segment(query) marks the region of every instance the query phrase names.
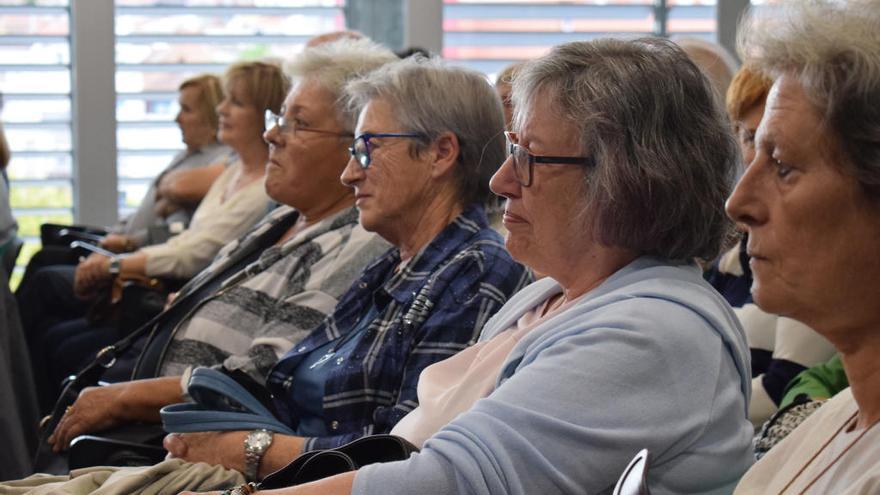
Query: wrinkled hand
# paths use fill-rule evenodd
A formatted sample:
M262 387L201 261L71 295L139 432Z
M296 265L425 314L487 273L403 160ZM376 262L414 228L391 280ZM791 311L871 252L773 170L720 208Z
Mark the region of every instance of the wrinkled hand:
M163 442L163 446L169 453L168 458L179 458L189 462L202 462L214 465L221 465L226 468L244 472L245 467L244 442L248 434L247 430L225 432L172 433L166 436Z
M109 272L110 258L96 253L93 253L78 265L75 272L74 286L74 290L77 296L84 299L92 297L97 290L109 284L112 277Z
M136 246L132 239L126 235L111 233L104 237L100 244L101 247L117 253L128 252L132 251Z
M78 436L110 428L122 423L124 419L121 414L121 403L119 399L125 384L114 385L84 388L74 403L67 411L48 440L56 453L67 449L71 440Z

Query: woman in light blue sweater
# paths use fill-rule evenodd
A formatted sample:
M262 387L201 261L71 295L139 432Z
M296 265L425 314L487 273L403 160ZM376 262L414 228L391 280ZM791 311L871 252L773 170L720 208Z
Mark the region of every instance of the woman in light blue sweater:
M420 405L391 432L419 440L422 450L405 461L371 465L354 472L291 488L257 492L269 494L495 494L610 493L627 462L643 447L653 454L649 478L651 494L728 494L752 461L747 405L750 388L749 351L742 332L728 304L703 280L695 260L716 257L730 226L722 210L739 154L706 80L681 50L667 40L643 39L633 41L603 40L565 44L525 66L514 81L515 133L508 133L510 155L491 181L492 190L507 199L503 221L510 234L506 243L513 257L547 276L516 295L486 325L479 344L423 371L419 385ZM254 487L238 487L226 493L251 493ZM486 387L471 386L488 375Z

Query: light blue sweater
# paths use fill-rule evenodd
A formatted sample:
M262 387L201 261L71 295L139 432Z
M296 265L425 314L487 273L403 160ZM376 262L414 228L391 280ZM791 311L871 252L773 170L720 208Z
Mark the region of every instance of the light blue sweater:
M653 456L649 477L652 495L692 493L728 494L753 461L751 446L752 427L746 418L750 386L749 355L743 332L726 302L703 281L697 266L675 266L644 256L622 269L567 310L536 327L520 341L509 356L494 391L430 438L420 453L405 461L367 466L357 473L353 494L499 494L610 493L623 469L640 448L648 448ZM561 290L555 280L543 279L518 292L486 325L481 338L485 340L509 327L525 312Z

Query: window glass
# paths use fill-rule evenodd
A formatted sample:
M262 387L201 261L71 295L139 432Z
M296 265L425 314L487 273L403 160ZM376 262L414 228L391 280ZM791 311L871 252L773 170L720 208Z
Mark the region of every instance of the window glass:
M178 111L177 92L179 84L187 78L203 73L222 74L228 65L236 61L269 58L283 61L300 51L309 38L317 34L344 29L343 0L116 0L115 23L116 41L117 135L120 214L126 214L136 208L153 178L160 173L183 146L180 133L174 119Z
M19 235L27 241L11 279L16 286L23 267L33 252L39 248L39 224L46 222L71 223L73 202L71 181L73 162L71 150L70 20L69 6L67 0L0 0L0 89L3 95L0 115L12 155L7 171L10 181L10 201L19 225Z
M660 34L660 27L657 23L659 9L664 9L667 20L665 29L668 34L713 38L716 29L714 0L668 1L664 8L659 2L640 0L572 0L568 1L546 0L511 0L502 2L487 0L444 0L443 19L444 41L443 56L486 73L493 79L500 70L513 62L541 56L553 46L565 42L590 39L612 35L632 36Z

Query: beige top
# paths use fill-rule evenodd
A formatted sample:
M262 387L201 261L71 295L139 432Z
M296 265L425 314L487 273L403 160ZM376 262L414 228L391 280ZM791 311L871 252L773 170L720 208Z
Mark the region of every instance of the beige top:
M390 433L402 437L420 447L431 436L461 413L469 410L476 401L489 395L494 389L503 364L515 345L524 335L546 319L563 310L578 299L567 302L543 314L552 297L521 316L515 325L486 341L479 342L449 358L425 368L420 374L417 391L419 406L403 418Z
M268 211L268 197L265 192L263 180L255 180L223 201L224 192L235 178L242 165L239 161L225 170L214 182L192 217L189 228L162 244L144 247L140 251L147 255L146 275L152 277L190 278L207 266L224 245L236 239L251 229Z
M794 478L794 483L785 491L785 495L801 494L814 479L806 494L867 495L880 494L880 426L875 426L866 432L862 429L849 431L858 408L848 387L826 403L749 470L741 480L735 491L735 495L778 494ZM797 474L818 451L817 456L801 473ZM844 424L848 425L834 437L835 433ZM830 438L831 442L822 450L822 446ZM833 460L846 450L838 460Z

